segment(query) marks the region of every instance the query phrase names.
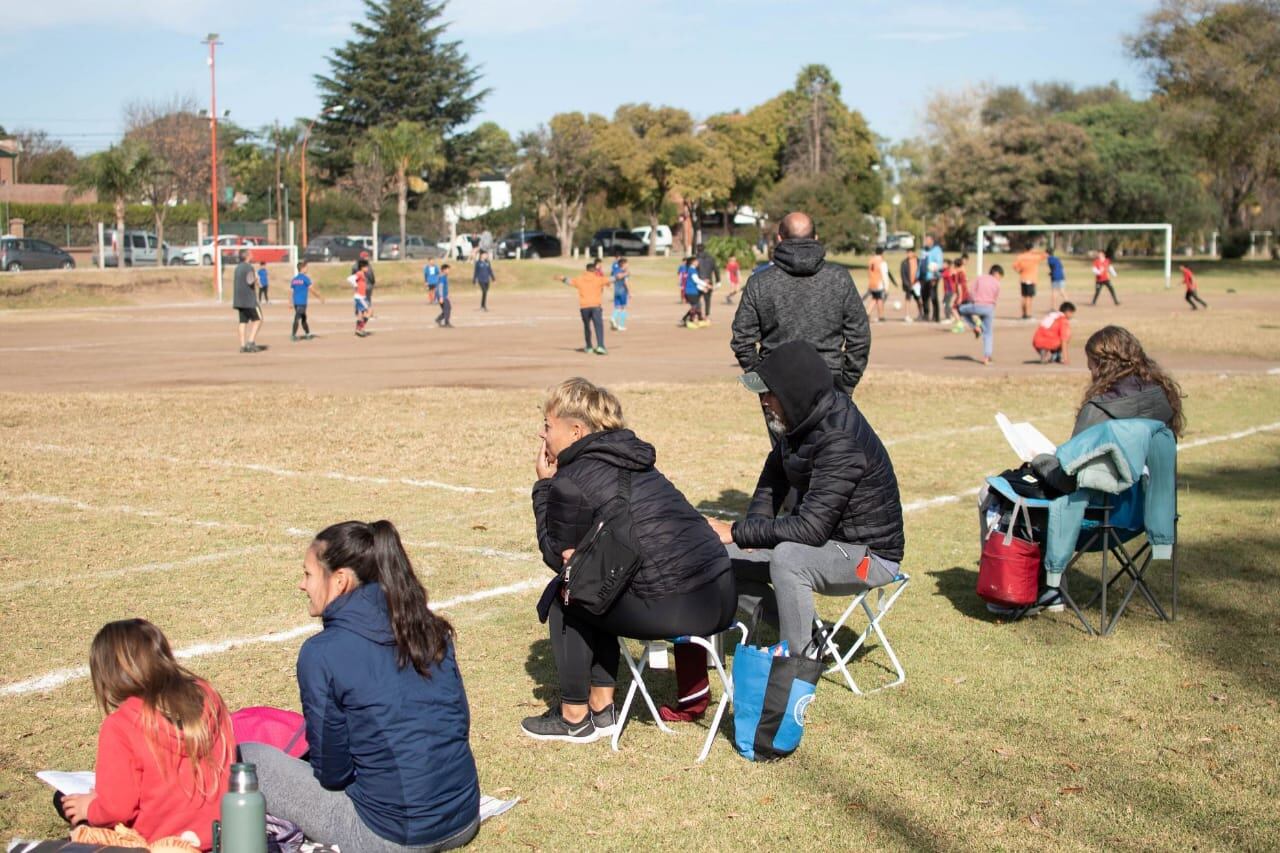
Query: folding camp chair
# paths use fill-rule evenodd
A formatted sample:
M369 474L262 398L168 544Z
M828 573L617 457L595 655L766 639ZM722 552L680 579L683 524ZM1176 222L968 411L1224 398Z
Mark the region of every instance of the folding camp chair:
M696 761L703 762L708 755L723 718L727 705L732 702L733 694L732 678L725 669L718 639L724 634L737 630L742 634L739 642L745 644L748 633L747 627L741 622L737 622L709 637L685 636L651 642L678 644L686 643L696 645L705 650L719 677L723 692L718 702L703 747ZM616 728L612 737L612 749L618 752L620 739L631 709L636 693L640 694L659 730L671 735L674 731L662 721L655 704L644 682L643 675L648 663L648 644L638 663L632 655L625 638L619 636L618 640L622 656L631 672L632 681L620 710Z
M1083 521L1075 550L1065 568L1055 595L1022 608L1008 618L1014 622L1031 611L1059 600L1070 608L1089 635L1110 636L1135 592L1141 592L1159 618L1170 622L1177 616L1177 543L1173 545L1171 560L1171 605L1169 613L1165 611L1146 582L1145 576L1153 559L1151 544L1145 537L1143 518L1143 486L1139 484L1117 495L1090 490L1091 500ZM1071 595L1068 586L1068 573L1086 553L1101 553L1100 586L1085 603L1084 609L1100 604L1099 624L1096 630ZM1010 501L1023 500L1030 510L1048 510L1051 501L1018 496L1004 477L988 477L987 482L993 491ZM1123 578L1129 578L1128 587L1115 610L1108 616L1108 593ZM1136 550L1131 550L1133 541L1139 537L1143 540ZM1119 568L1111 575L1109 564L1113 559Z
M820 618L815 616L815 635L820 641L821 647L834 658L834 663L826 670L827 674L839 671L852 692L857 695L865 695L902 684L906 679L905 671L880 624L909 583L910 576L900 571L888 584L863 590L856 595L848 605L839 619L828 628ZM894 667L897 677L894 681L866 691L859 688L848 668L848 664L863 646L873 632ZM861 609L869 622L847 650L841 651L835 640L836 633ZM874 612L867 598L872 592L876 592L876 603Z

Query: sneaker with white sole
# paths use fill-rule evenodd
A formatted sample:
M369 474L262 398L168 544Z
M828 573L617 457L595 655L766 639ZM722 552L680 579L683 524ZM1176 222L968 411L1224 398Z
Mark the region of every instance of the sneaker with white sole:
M520 726L526 735L536 740L569 742L574 743L589 743L595 741L599 736L590 714L578 723L569 723L562 716L558 707L550 708L542 715L524 718Z
M590 711L590 718L598 737L603 738L611 738L617 728L618 722L616 707L612 704L599 711Z

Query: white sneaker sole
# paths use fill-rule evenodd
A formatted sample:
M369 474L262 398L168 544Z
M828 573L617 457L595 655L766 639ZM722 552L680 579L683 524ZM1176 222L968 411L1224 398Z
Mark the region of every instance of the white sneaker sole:
M589 737L576 736L564 734L547 735L534 733L521 727L522 732L528 737L540 741L554 741L584 744L593 742L599 739L599 729Z

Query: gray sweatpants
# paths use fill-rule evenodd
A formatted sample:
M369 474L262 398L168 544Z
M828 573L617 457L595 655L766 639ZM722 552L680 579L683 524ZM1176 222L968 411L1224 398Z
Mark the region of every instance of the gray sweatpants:
M771 549L758 549L748 552L734 545L726 546L737 580L740 603L753 605L756 600L775 601L781 638L786 641L793 655L802 654L811 643L816 612L814 593L832 596L852 596L862 591L889 583L897 574L897 566L880 560L863 545L830 541L817 547L788 542ZM858 568L864 557L868 558L864 578L859 573Z
M267 811L272 815L296 823L309 839L336 846L346 853L432 853L461 847L474 839L479 827L479 817L464 830L438 843L425 846L404 846L382 838L366 825L356 812L353 802L344 792L324 789L315 778L310 765L270 746L254 743L241 744L242 759L256 765L259 787L265 798Z

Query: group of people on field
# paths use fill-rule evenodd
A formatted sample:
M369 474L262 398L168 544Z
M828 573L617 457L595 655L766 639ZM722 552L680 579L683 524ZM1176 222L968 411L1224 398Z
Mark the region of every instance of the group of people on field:
M535 608L547 628L560 696L544 713L523 719L519 729L533 740L587 744L611 735L621 723L613 702L622 637L641 640L719 633L745 611L753 626L772 624L793 655L820 655L814 595L851 595L899 580L906 546L899 484L888 449L853 398L867 365L871 341L868 315L847 268L828 262L810 217L798 212L783 218L771 260L745 281L733 319L731 348L742 371L738 381L758 402L769 442L744 514L734 523L700 513L657 464L659 450L629 429L620 398L587 379L575 376L550 388L541 406L531 495L538 551L552 575ZM98 736L97 788L87 795L55 795L57 812L73 825L130 826L149 841L170 837L206 851L234 760L253 762L269 814L296 824L308 837L351 851L437 851L467 845L479 832L479 780L469 740L471 721L453 628L436 612L392 522L342 521L318 532L302 554L300 590L322 630L301 644L296 673L308 752L301 758L262 743L237 743L231 714L215 686L179 664L161 629L139 618L107 623L93 639L88 666L94 694L105 716ZM1153 417L1182 434L1181 391L1125 329L1108 325L1084 346L1091 382L1079 409L1076 431L1110 418ZM642 560L634 576L607 611L595 614L564 595L562 570L590 533L603 507L621 498L628 506ZM708 708L707 660L701 647L681 643L676 650L676 696L660 710L668 722L696 721ZM603 348L598 299L606 287L626 286L626 261L620 258L609 280L591 264L572 282L583 305L584 335L594 331ZM958 308L972 325L988 316L968 305L995 304L982 280L1002 276L998 266L974 283L974 300Z

